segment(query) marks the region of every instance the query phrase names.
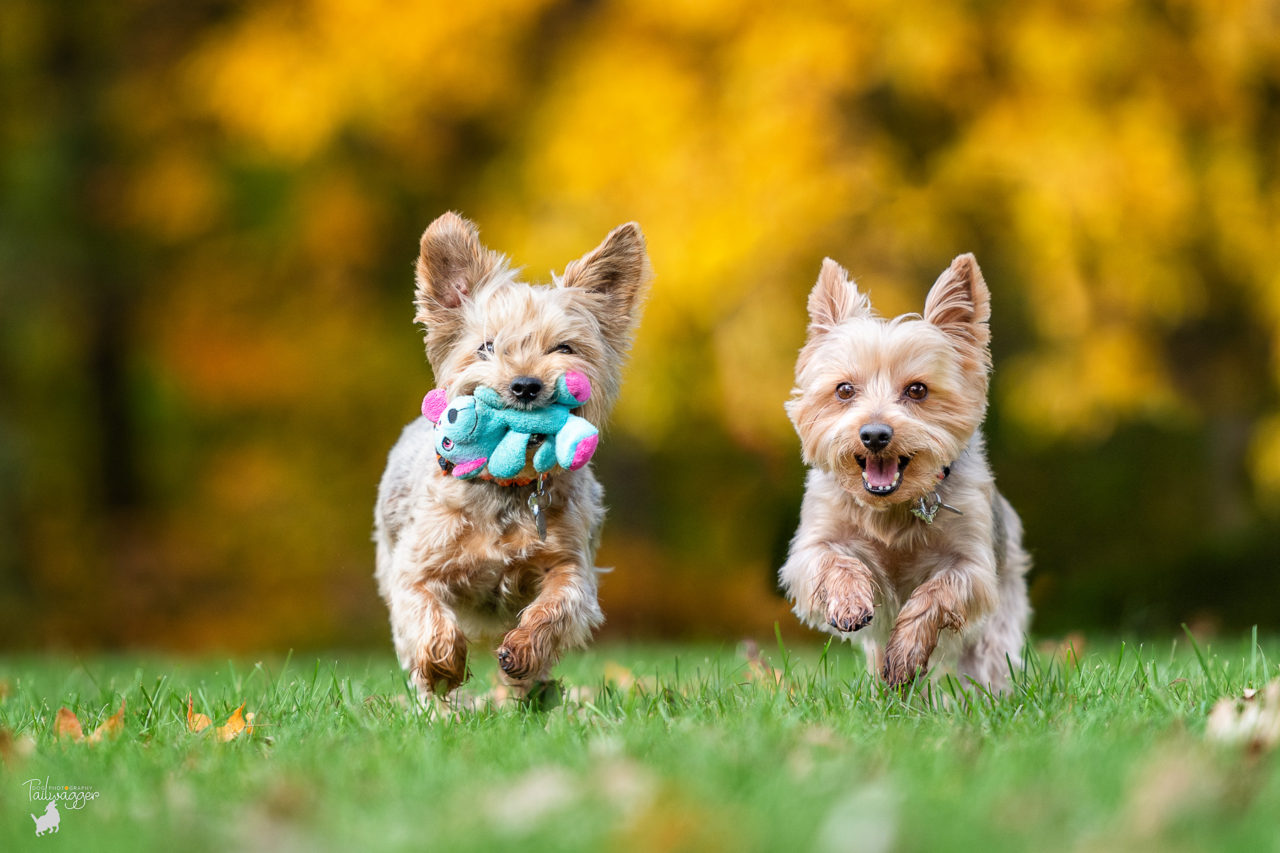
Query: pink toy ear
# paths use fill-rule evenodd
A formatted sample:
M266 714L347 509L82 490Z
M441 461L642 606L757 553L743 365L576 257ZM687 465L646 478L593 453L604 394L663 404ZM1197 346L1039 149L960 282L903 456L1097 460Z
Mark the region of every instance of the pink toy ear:
M590 381L586 375L575 371L568 371L565 375L566 386L570 394L579 402L585 402L591 396L591 386Z
M570 470L576 470L587 464L592 457L598 444L599 436L598 435L591 435L582 440L575 452L574 458L570 466Z
M480 457L480 458L459 463L453 468L453 476L457 478L463 478L472 473L484 467L487 462L487 457Z
M424 397L422 405L422 413L426 418L434 423L438 423L448 404L447 395L443 389L437 388L431 391Z

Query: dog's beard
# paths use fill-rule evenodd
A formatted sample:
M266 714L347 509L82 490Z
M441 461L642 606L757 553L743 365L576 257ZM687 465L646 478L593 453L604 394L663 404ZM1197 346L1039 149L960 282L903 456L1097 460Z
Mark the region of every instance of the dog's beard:
M905 444L892 447L878 454L870 453L854 435L852 441L839 439L830 446L824 467L842 489L864 504L875 507L886 507L897 504L912 502L936 489L937 474L948 462L941 462L937 453L929 449L910 449Z

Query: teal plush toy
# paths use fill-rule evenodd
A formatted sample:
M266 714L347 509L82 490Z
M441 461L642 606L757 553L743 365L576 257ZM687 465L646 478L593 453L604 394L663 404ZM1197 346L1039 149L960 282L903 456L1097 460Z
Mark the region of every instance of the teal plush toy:
M525 467L529 445L534 436L544 437L533 456L533 467L539 473L545 473L557 464L568 470L580 469L591 459L598 443L598 430L589 421L570 413L589 399L591 391L589 378L572 370L557 379L555 398L541 409L527 410L507 407L498 392L482 385L472 394L449 401L444 389L434 389L423 399L422 414L435 424L435 447L443 469L460 479L471 479L487 472L490 477L502 480L515 478Z

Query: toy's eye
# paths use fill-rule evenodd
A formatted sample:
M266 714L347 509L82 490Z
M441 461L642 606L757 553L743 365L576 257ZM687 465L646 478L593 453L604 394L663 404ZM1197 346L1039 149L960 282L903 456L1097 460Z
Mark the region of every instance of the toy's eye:
M912 400L919 401L924 400L928 395L928 388L924 383L918 382L913 382L907 386L904 392L907 397Z
M443 448L447 450L453 449L454 444L451 438L446 437L443 438L441 443Z
M477 350L477 352L481 358L487 359L489 355L494 353L494 346L493 341L485 341Z
M574 352L573 348L567 343L561 343L550 350L550 353L554 353L573 354Z
M855 396L856 391L853 385L847 382L843 382L836 385L835 394L838 399L845 401L851 400Z

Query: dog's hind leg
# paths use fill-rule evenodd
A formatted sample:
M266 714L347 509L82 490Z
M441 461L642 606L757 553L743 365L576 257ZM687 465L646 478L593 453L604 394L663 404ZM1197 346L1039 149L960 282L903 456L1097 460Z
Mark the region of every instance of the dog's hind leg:
M1022 529L1019 517L1002 495L996 494L993 500L993 534L997 568L997 600L995 608L984 622L978 635L965 643L958 665L959 674L994 690L1002 690L1007 686L1011 670L1016 673L1022 666L1021 655L1030 616L1025 577L1030 565L1030 557L1022 546Z

